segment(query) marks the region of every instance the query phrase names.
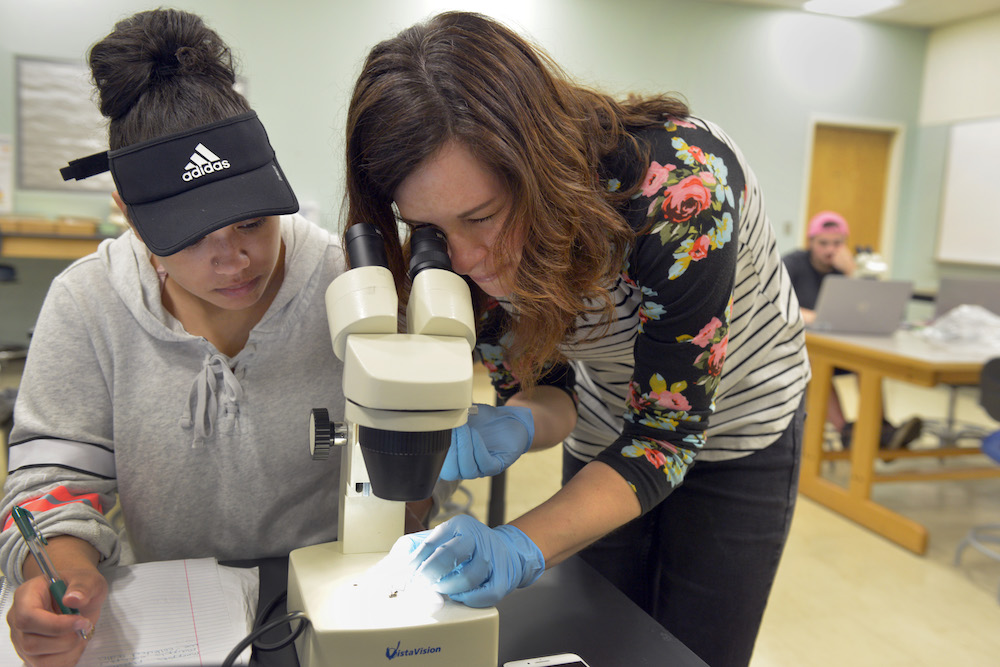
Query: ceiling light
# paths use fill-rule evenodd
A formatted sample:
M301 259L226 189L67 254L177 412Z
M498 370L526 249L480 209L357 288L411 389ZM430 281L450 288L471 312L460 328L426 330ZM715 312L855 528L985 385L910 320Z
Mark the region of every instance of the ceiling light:
M803 8L808 11L845 17L859 17L874 14L901 5L903 0L810 0L804 3Z

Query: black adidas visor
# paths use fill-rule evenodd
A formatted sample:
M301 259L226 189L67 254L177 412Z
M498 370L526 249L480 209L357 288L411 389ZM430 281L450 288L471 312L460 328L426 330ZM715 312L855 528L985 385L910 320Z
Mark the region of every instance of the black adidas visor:
M167 256L176 253L209 234L231 224L267 216L293 213L299 210L298 202L276 159L265 130L256 113L252 112L109 152L80 159L61 170L64 180L85 178L109 169L132 222L144 243L156 256Z

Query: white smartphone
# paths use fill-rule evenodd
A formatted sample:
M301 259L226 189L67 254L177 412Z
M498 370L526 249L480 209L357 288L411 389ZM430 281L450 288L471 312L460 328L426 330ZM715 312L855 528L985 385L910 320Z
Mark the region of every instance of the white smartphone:
M562 653L564 654L553 655L505 662L503 667L590 667L580 656L570 653Z

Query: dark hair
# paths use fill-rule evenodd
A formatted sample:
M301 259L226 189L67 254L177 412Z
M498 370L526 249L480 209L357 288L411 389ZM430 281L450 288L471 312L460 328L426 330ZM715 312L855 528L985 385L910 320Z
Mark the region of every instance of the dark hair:
M158 9L138 13L116 24L113 31L90 48L89 63L93 80L99 94L101 113L109 119L109 146L112 150L150 139L232 117L250 110L249 104L233 87L236 80L234 61L230 50L217 33L205 25L198 15L171 9Z
M512 209L492 251L495 267L503 267L514 255L511 238L524 238L512 296L517 312L507 356L523 386L533 384L545 362L559 358L557 347L573 329L577 316L587 308L585 300L596 300L610 319L615 311L608 294L635 234L618 210L641 185L647 152L628 131L662 122L666 116L686 116L688 107L676 98L661 96L621 102L573 83L545 53L493 19L474 13L445 12L373 47L355 86L347 117L347 226L370 221L381 228L386 239L399 238L392 204L394 191L415 168L450 140L459 141L496 174L512 196ZM601 161L622 150L635 155L631 172L620 190L612 192L602 180ZM387 255L398 285L405 294L405 246L390 241ZM479 309L486 296L474 288Z

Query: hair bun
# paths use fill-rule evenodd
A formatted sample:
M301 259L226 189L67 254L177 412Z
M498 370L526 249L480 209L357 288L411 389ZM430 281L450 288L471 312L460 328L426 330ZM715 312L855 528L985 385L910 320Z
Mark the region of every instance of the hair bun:
M156 54L152 57L154 61L150 69L150 80L162 81L170 79L180 69L180 60L177 54Z
M139 13L118 23L110 34L91 48L89 59L94 82L99 93L101 114L113 120L123 117L146 95L154 94L166 97L182 95L186 79L197 77L220 87L231 87L235 82L235 71L230 50L220 37L195 15L175 10L155 10Z

